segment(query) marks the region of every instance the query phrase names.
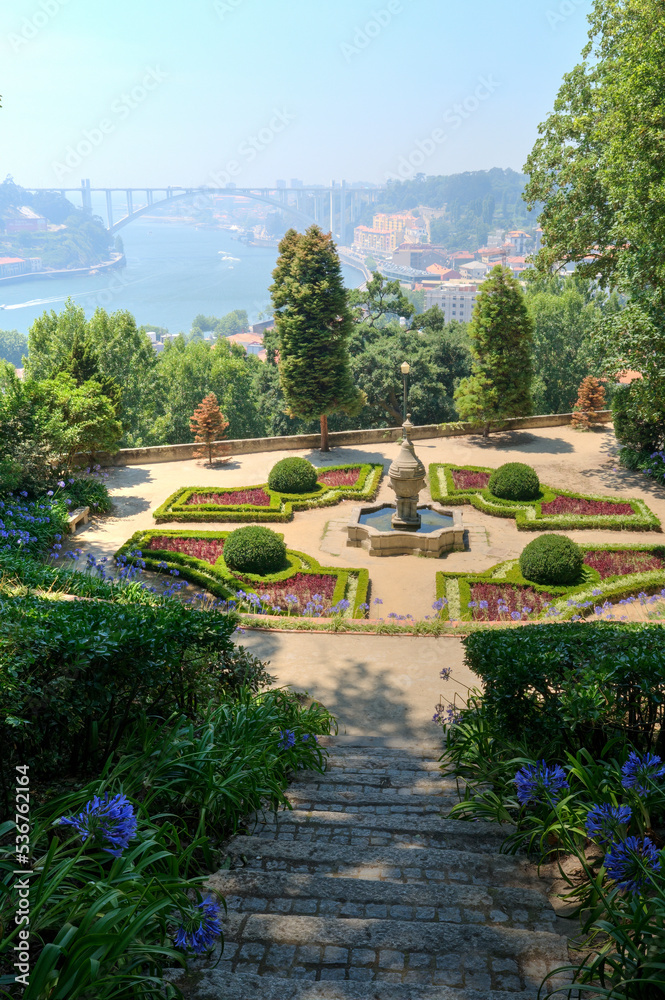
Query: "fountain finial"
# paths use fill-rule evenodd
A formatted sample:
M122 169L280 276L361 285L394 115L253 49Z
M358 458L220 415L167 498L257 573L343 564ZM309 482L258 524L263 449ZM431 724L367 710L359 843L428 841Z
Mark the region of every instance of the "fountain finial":
M414 428L407 413L407 418L402 425L403 434L400 452L389 468L389 484L396 494L396 512L392 520L393 527L416 530L420 527L421 519L417 510L418 496L424 485L425 467L417 456L409 435Z

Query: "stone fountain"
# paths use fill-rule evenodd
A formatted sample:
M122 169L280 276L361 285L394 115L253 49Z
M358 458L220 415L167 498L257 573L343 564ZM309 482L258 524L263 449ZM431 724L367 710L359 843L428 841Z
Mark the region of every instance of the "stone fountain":
M464 531L461 512L456 508L448 510L437 503L418 505L419 495L425 484L425 467L416 454L410 437L413 427L409 414L401 427L403 432L400 451L388 470L389 486L395 493L395 504L381 503L354 507L347 528L347 545L366 548L373 555L380 556L412 553L438 558L443 552L464 549Z

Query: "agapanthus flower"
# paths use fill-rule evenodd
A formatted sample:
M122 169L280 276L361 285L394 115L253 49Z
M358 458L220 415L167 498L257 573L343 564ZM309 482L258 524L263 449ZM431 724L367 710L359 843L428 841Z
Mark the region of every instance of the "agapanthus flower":
M212 897L208 896L197 907L201 912L183 923L179 928L174 937L175 947L185 950L190 950L199 955L203 955L213 947L215 939L221 936L222 932L220 921L221 907Z
M617 828L628 824L632 815L631 806L613 806L609 804L596 805L589 810L585 823L587 835L591 838L595 838L602 843L611 842L617 835Z
M136 834L137 822L133 807L125 795L120 793L110 798L108 792L101 797L95 795L78 815L70 817L60 817L59 824L73 826L85 842L90 838L101 839L111 846L104 846L103 850L118 858Z
M287 729L280 732L280 739L279 743L280 749L288 749L294 746L296 741L295 734L292 730Z
M57 482L58 487L63 488L65 487L65 483L64 480L61 480Z
M318 743L318 739L317 735L313 734L304 734L302 737L302 742L307 743L310 741L315 741L313 742Z
M532 802L535 804L541 802L554 806L560 797L560 793L569 788L565 773L560 765L549 766L542 760L534 764L525 765L516 773L514 781L517 787L517 797L520 804L525 806Z
M452 668L442 668L440 672L440 676L442 680L447 681L451 678Z
M621 888L633 893L639 893L649 886L649 872L655 872L660 868L661 855L649 837L640 838L636 836L631 836L620 842L613 845L606 855L604 863L608 876Z
M660 756L648 753L642 758L635 751L631 751L626 762L622 768L622 786L627 789L633 789L639 794L645 795L652 789L651 785L665 774L665 768L662 764Z

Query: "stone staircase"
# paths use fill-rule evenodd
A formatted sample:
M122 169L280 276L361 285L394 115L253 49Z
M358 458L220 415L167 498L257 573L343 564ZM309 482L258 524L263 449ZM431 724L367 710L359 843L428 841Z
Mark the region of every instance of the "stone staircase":
M225 945L218 967L195 969L190 977L176 979L187 997L196 1000L456 1000L535 1000L542 976L568 962L567 941L570 925L556 916L549 903L544 882L525 859L498 853L505 832L495 824L463 822L444 818L457 798L455 782L441 778L437 745L397 745L372 737L331 737L321 741L330 748L327 772L298 772L288 794L294 809L260 819L253 836L238 836L228 845L233 867L210 878L210 886L226 898Z

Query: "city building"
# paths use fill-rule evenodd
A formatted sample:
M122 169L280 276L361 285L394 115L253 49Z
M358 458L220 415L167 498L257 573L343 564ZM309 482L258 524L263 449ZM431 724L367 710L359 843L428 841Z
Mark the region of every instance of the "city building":
M528 269L530 265L527 264L525 258L522 256L512 256L506 258L506 262L505 266L508 267L516 278L521 276L522 272Z
M431 264L437 263L443 266L448 266L448 254L444 247L428 244L400 243L392 254L393 263L422 270L426 269Z
M411 213L376 213L373 217L373 221L372 225L374 229L389 231L404 231L408 228L414 228L421 225L421 221Z
M444 281L457 280L463 277L459 271L437 264L431 264L426 269L431 275L438 277L438 281Z
M458 269L462 264L471 262L475 260L473 253L463 250L452 252L449 257L450 266Z
M491 270L493 265L486 264L481 261L474 260L470 262L461 264L458 269L464 278L474 280L481 280Z
M359 249L364 250L374 250L388 252L393 251L400 242L402 235L402 231L392 230L384 230L362 226L357 226L354 230L354 246Z
M32 270L28 261L22 258L8 257L0 257L0 278L10 277L27 273Z
M274 317L270 319L264 320L250 325L249 330L250 333L263 335L264 331L275 329L275 324Z
M447 284L425 290L425 310L437 304L444 314L445 322L455 319L464 322L470 322L478 292L478 286L474 284L456 283L451 282Z
M513 252L512 245L494 246L483 247L476 251L476 257L486 264L493 264L502 263L502 259L509 254Z
M262 335L251 333L240 333L226 337L225 340L230 344L237 344L243 347L248 354L259 355L263 350L263 340Z
M532 239L525 231L511 231L506 233L505 242L511 246L514 254L520 255L524 255L526 252L527 243Z

